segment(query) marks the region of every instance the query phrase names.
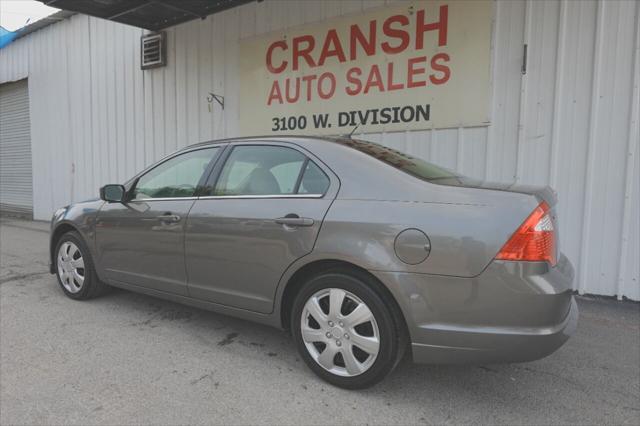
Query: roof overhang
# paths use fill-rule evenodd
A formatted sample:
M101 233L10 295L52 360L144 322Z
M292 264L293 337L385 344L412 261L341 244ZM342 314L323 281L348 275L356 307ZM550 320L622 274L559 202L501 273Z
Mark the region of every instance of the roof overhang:
M256 0L81 0L38 0L46 5L67 11L80 13L154 31L156 31L198 18L204 19L206 16Z

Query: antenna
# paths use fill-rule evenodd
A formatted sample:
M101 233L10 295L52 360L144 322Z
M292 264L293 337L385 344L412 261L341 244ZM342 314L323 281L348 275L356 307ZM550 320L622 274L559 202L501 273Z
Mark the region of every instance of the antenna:
M361 124L359 124L355 126L349 134L348 137L350 140L352 137L352 136L356 130L357 130L360 125Z

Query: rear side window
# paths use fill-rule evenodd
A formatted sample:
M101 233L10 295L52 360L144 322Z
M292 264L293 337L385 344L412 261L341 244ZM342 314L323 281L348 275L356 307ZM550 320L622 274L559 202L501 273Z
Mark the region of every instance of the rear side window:
M404 172L420 179L427 181L452 178L457 177L457 175L451 171L407 154L372 142L349 139L336 139L335 142L350 147L375 158Z
M215 186L213 196L252 196L307 194L324 194L329 185L329 180L320 169L303 154L292 148L277 146L261 145L235 146L227 159Z
M300 194L324 194L328 189L330 182L328 178L320 168L316 164L309 160L302 175L298 192Z
M282 194L294 194L296 182L301 170L304 160L286 163L276 166L271 169L271 172L277 181Z

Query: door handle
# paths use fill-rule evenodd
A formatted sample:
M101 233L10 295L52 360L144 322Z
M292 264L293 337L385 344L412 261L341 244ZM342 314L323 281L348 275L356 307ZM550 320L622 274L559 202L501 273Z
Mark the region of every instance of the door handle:
M306 227L314 225L314 220L310 218L302 218L297 216L290 215L286 215L290 217L283 217L275 219L275 223L283 225L293 227Z
M155 218L163 222L171 222L176 223L174 222L179 222L181 218L180 217L179 215L171 214L166 214L164 215L160 215Z

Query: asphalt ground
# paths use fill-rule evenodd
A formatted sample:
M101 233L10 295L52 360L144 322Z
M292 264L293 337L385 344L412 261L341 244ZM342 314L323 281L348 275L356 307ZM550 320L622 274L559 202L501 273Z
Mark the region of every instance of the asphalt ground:
M442 366L414 365L406 360L381 384L363 391L344 391L318 380L301 361L290 338L283 331L146 296L120 290L90 301L78 302L65 298L55 279L47 270L48 223L1 219L0 224L0 424L458 424L640 424L640 303L579 297L580 318L577 333L560 350L543 360L521 364L474 366Z

